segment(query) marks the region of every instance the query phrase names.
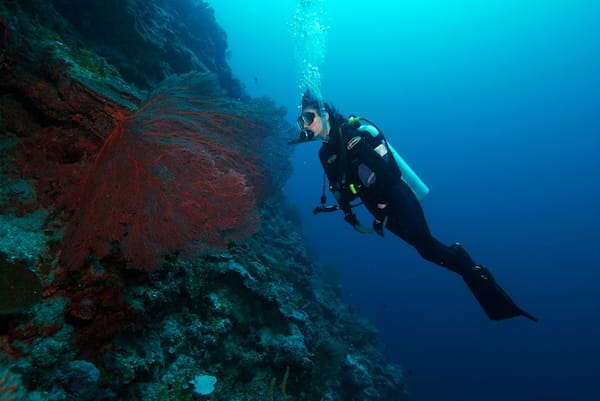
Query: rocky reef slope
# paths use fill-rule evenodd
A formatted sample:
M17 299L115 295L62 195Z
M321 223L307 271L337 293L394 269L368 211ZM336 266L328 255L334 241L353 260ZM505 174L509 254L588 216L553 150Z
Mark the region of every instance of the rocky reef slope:
M290 171L286 141L291 134L281 110L269 100L248 98L226 63L226 35L215 22L212 9L201 0L53 1L22 0L0 2L0 400L297 400L348 401L407 400L401 369L385 362L378 351L376 330L341 303L334 272L312 261L300 231L298 218L280 190Z

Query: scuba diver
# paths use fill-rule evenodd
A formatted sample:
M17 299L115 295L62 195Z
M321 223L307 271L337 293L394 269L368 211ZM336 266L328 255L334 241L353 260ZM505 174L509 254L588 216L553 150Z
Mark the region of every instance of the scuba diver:
M329 184L329 189L337 201L336 205L326 205L325 180L320 205L313 210L313 214L341 210L344 214L344 220L360 233L376 233L382 237L386 229L413 246L424 259L450 270L460 275L490 319L499 320L522 316L537 322L537 318L518 307L497 283L489 270L480 264L474 262L465 249L458 243L447 246L432 236L419 200L429 190L423 185L419 188L409 186L412 170L402 168L402 163L381 132L370 121L356 117L345 118L330 105L321 101L307 91L302 98L302 112L297 121L300 131L299 138L289 143L300 143L321 138L322 145L319 151L319 157ZM374 218L372 228L364 227L351 208L364 204ZM358 198L360 203L352 203Z

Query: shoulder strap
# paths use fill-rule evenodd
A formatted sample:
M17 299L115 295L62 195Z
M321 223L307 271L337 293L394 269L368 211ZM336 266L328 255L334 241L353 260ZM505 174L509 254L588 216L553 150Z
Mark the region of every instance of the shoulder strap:
M341 184L344 185L346 184L346 174L348 166L348 161L346 145L342 131L342 125L340 125L337 130L339 138L339 150L340 164L339 162L340 170Z

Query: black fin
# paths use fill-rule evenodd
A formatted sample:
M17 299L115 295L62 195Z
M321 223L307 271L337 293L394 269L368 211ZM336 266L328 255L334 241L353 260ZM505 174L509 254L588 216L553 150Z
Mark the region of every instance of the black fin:
M498 284L488 269L480 266L479 265L462 274L463 279L487 315L492 320L501 320L519 316L523 316L533 321L538 322L537 318L522 309L515 304L509 296Z

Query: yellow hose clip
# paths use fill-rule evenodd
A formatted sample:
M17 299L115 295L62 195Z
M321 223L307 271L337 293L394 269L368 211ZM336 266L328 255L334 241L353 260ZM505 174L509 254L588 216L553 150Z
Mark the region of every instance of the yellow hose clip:
M357 116L351 116L348 118L348 122L350 125L359 124L360 124L360 120L361 118Z

